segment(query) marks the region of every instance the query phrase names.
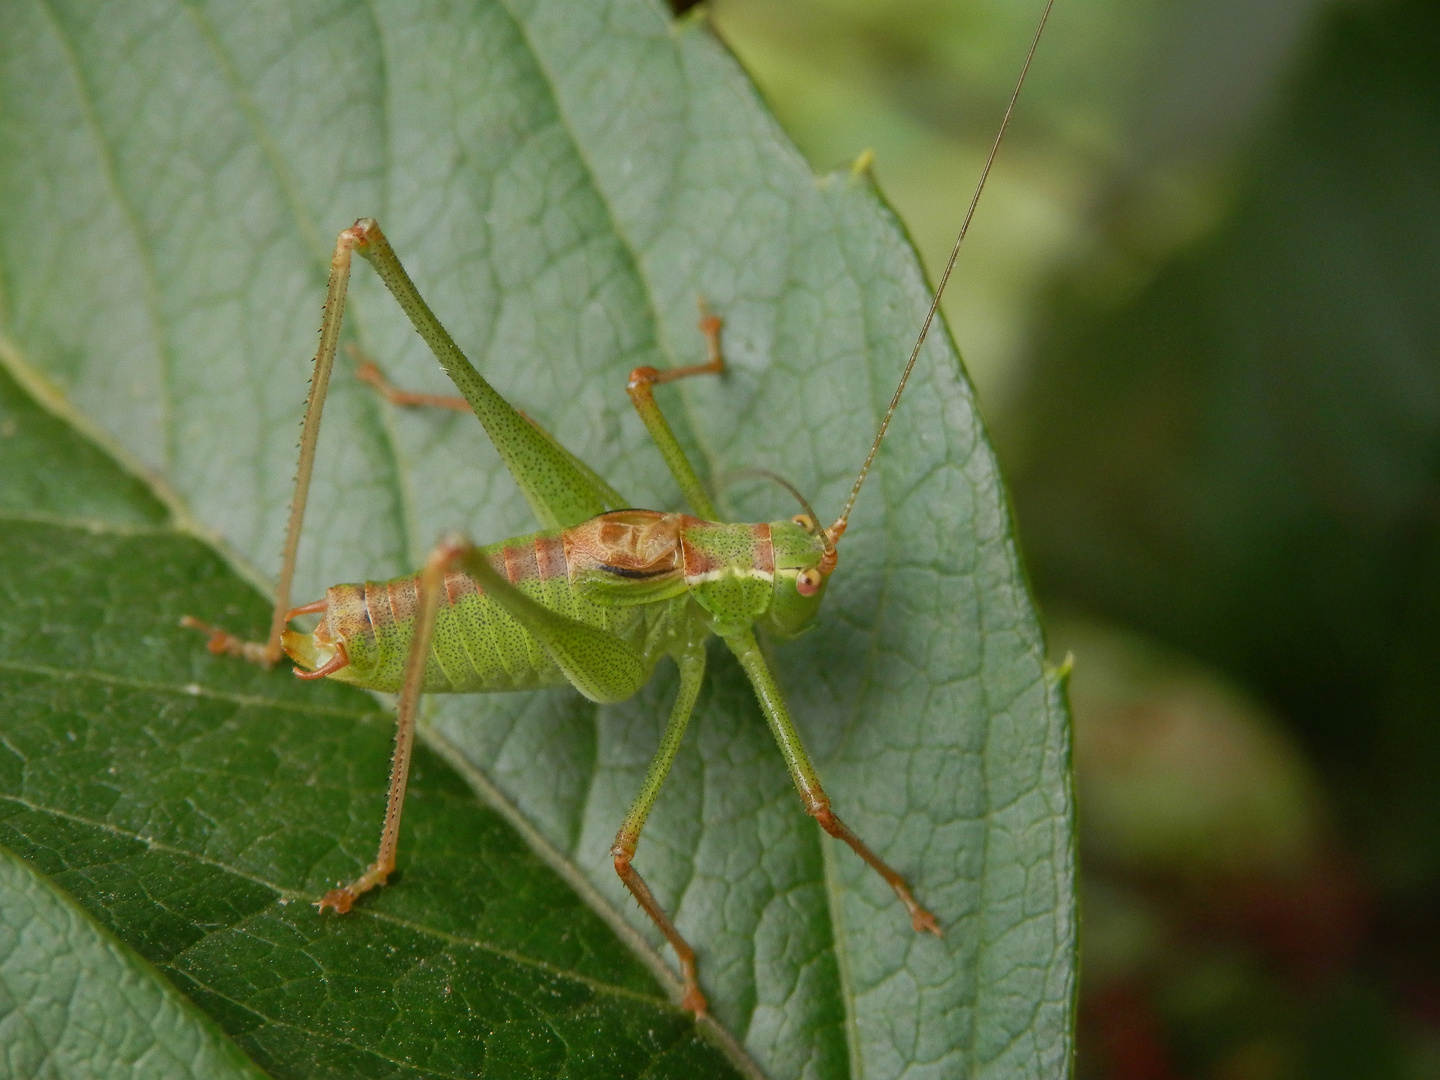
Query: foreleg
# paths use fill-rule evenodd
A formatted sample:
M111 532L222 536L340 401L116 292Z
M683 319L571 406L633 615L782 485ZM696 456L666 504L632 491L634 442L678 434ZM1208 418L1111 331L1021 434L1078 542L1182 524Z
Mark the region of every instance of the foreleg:
M834 813L790 717L776 682L750 630L725 640L747 673L806 810L827 833L843 841L884 879L908 909L915 931L927 931L941 937L942 931L934 916L916 901L911 890L901 875L882 860Z
M401 407L431 407L460 412L474 412L466 398L458 395L443 395L402 390L391 384L379 367L356 346L350 345L346 350L357 363L355 374L357 379L373 387L382 398L391 404Z
M706 1013L707 1003L698 983L694 950L680 934L632 863L643 827L675 758L702 684L705 668L704 642L702 638L694 642L677 658L680 670L680 687L659 747L649 767L641 788L615 839L611 852L616 872L650 919L656 924L674 949L681 966L683 981L682 1007L700 1015Z
M709 497L654 398L653 389L655 385L691 376L706 374L720 374L725 367L720 345L721 320L709 312L702 300L700 328L707 342L707 361L703 364L660 370L647 366L637 367L630 374L627 391L635 408L690 505L699 516L708 520L717 520L718 515Z

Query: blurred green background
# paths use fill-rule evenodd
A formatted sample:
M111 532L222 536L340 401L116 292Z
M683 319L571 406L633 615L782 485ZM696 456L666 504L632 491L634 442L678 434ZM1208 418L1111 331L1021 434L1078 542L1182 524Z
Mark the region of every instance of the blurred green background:
M1440 4L1423 0L1060 0L945 304L1011 481L1026 556L1057 658L1071 652L1084 887L1079 1076L1122 1079L1440 1078L1440 331ZM871 148L876 179L908 224L933 275L942 264L1042 5L1031 0L712 0L710 14L817 171L843 167Z

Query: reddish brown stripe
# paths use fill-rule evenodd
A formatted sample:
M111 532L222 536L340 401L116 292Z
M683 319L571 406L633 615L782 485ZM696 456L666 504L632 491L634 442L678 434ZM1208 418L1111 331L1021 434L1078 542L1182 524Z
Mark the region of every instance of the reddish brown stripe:
M534 544L526 545L508 546L504 548L505 571L509 581L514 584L527 580L539 578L539 570Z
M383 584L367 581L364 586L365 604L368 618L373 626L378 629L382 629L391 625L393 621L391 610Z
M412 619L418 606L417 578L412 577L390 581L387 586L389 608L395 621L400 624Z
M568 570L563 538L556 536L550 537L540 536L534 540L534 556L538 579L544 581L567 576Z
M754 569L773 575L775 569L771 528L768 523L752 524L752 534L755 540Z
M368 597L364 586L347 584L331 587L326 594L327 608L325 617L316 629L316 640L323 643L332 643L364 636L373 639L373 627L368 604Z
M475 581L462 571L453 570L446 573L444 580L444 590L446 598L449 604L454 605L467 596L483 592Z
M721 559L713 557L708 553L702 550L698 546L687 542L682 534L681 542L684 560L684 574L687 579L692 579L723 568L725 564Z

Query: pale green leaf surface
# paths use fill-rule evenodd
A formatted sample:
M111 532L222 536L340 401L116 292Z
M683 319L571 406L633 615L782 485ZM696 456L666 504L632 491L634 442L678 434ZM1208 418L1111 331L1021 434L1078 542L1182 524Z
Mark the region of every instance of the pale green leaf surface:
M258 1080L263 1076L205 1014L160 977L146 963L96 925L65 894L6 849L0 847L0 1076L38 1080Z
M926 302L926 288L901 230L864 181L812 178L730 58L699 22L675 24L646 0L436 5L45 4L3 0L0 52L0 319L20 361L45 371L79 408L173 487L190 511L268 575L276 568L307 366L332 236L359 214L377 215L435 310L495 385L640 506L672 507L679 498L622 392L631 366L687 362L700 354L693 302L702 293L726 319L727 376L664 389L660 397L727 514L738 520L788 517L794 510L775 489L726 479L748 465L777 469L833 514L861 460ZM997 470L948 337L935 333L852 524L817 632L774 650L780 679L839 812L911 881L948 930L942 941L916 936L886 888L804 817L743 678L719 650L685 747L643 839L637 863L696 947L717 1018L772 1077L1056 1076L1067 1068L1074 969L1073 871L1064 710L1049 682ZM414 568L435 536L457 525L488 541L534 527L522 500L471 418L390 411L342 369L332 391L297 595ZM632 703L596 709L568 693L445 700L432 715L431 744L483 771L550 860L589 884L601 913L659 941L612 874L606 849L655 745L674 680L669 667ZM353 337L405 385L443 392L443 376L363 266L348 310Z

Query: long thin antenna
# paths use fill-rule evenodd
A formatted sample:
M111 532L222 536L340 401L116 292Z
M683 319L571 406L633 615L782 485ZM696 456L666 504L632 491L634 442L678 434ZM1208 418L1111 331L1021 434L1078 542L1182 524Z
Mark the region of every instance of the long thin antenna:
M831 544L844 533L851 511L887 431L917 359L957 260L958 255L1006 131L1038 45L1054 4L1054 0L1048 0L1032 40L1021 71L984 165L974 193L916 341L897 387L874 440L840 516L828 531Z

